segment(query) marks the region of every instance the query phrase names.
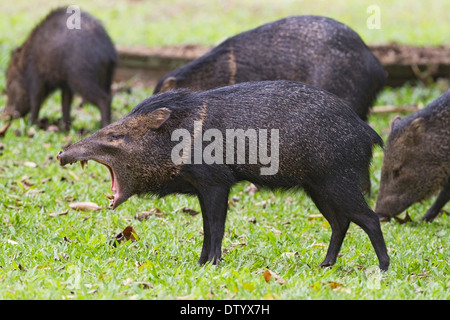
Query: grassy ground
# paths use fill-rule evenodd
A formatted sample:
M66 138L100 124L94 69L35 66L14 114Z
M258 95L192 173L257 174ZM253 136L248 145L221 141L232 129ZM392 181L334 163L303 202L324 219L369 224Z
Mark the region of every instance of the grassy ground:
M113 40L119 45L138 45L153 46L182 44L200 44L213 45L224 39L237 33L286 16L306 14L324 15L337 19L355 29L368 44L393 42L418 45L439 45L448 42L448 31L450 27L450 2L445 0L419 1L355 0L338 1L324 0L309 1L291 0L272 1L268 0L230 0L222 1L198 0L194 1L176 0L159 1L101 0L92 1L80 0L73 3L93 14L103 21ZM2 41L17 45L25 39L30 29L52 8L59 6L67 6L67 1L45 0L30 1L18 0L12 5L6 1L0 2ZM368 7L376 5L380 10L380 29L371 29L367 28L367 21L374 11L368 11Z
M0 299L300 299L434 299L446 300L450 299L449 236L450 216L443 215L430 224L418 223L419 219L434 199L413 205L408 211L413 221L402 225L394 221L381 224L391 259L390 271L379 273L376 256L366 234L355 225L351 225L336 265L325 269L320 268L330 237L330 226L302 191L287 193L262 191L255 194L246 193L247 183L238 184L232 191L224 241L224 263L218 267L197 265L203 238L201 216L182 212L185 207L200 211L198 201L192 197L172 195L162 199L133 197L114 211L106 209L109 201L103 194L109 192L109 173L105 167L91 161L84 171L78 166L59 167L55 157L62 146L98 129L99 112L91 105L76 109L77 100L72 108L73 128L69 133L52 132L29 126L25 119L16 120L0 142L3 146L0 157ZM198 1L196 5L179 1L170 2L116 1L106 9L104 1L92 3L80 1L80 7L87 6L104 21L116 42L123 45L164 45L178 42L212 44L231 34L269 19L295 13L320 13L340 17L359 31L369 43L396 41L413 44L442 44L445 40L443 27L449 20L448 2L435 1L424 10L421 3L408 3L407 8L379 1L382 12L382 29L376 31L365 28L367 2L350 1L348 5L336 5L336 10L327 10L329 1L308 2L308 9L301 1L277 2L276 8L268 2L218 2ZM5 86L4 71L7 65L9 49L21 42L34 23L53 3L46 6L17 0L14 6L1 5L1 29L0 92ZM425 105L443 92L447 84L431 82L428 86L413 84L396 89L385 88L375 105ZM152 92L152 88L137 87L130 94L122 92L115 95L113 103L114 118L119 118ZM376 148L372 170L373 193L366 198L372 208L375 204L383 151ZM113 247L108 241L121 230L131 224L141 239ZM60 96L56 94L46 101L40 115L54 121L60 119ZM368 121L386 140L389 123L395 114L373 114ZM102 208L97 211L76 211L68 205L82 201L92 201ZM148 220L138 221L135 215L158 207L162 214L150 216ZM264 276L265 269L275 273L267 282ZM0 106L5 105L6 97L3 93L0 97ZM129 21L133 21L133 28L127 28Z

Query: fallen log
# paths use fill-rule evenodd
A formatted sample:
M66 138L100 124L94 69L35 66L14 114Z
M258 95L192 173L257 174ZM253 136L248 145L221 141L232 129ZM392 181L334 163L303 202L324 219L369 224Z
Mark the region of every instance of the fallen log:
M387 73L387 86L403 86L406 82L415 80L426 81L429 79L450 78L450 45L445 45L434 47L421 47L396 44L388 44L384 45L375 45L369 46L372 51L382 64ZM119 63L115 79L117 81L126 81L132 79L138 79L151 87L155 86L159 78L170 71L182 66L209 51L212 47L191 45L176 46L156 48L136 47L117 47L119 58Z
M415 112L419 110L419 108L415 106L393 106L387 105L389 106L376 106L372 108L371 112L374 113L391 113L410 112Z

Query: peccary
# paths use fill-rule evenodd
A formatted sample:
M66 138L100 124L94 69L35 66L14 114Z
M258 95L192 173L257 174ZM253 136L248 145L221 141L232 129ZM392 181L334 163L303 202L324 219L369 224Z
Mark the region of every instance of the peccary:
M423 216L420 220L431 222L450 199L450 89L447 92L432 102L425 108L402 119L396 117L391 125L391 132L387 140L381 172L380 186L375 211L379 216L381 220L387 220L399 214L415 203L431 196L441 190L435 202Z
M83 166L90 159L109 167L114 194L109 207L114 209L134 194L153 194L161 197L173 193L192 194L198 197L203 217L204 239L199 264L211 261L219 264L230 188L238 181L247 180L259 186L274 189L304 188L331 226L332 232L330 244L326 257L320 266L329 266L335 262L350 222L356 223L368 234L378 257L380 268L386 270L390 264L378 217L368 206L359 188L359 174L369 166L374 145L382 145L382 139L339 98L323 90L302 83L281 81L248 82L201 92L191 92L186 89L173 90L147 98L121 119L70 146L56 156L62 166L79 161Z
M343 24L327 17L305 15L289 17L269 23L229 38L202 56L162 77L154 89L154 94L176 88L187 88L200 91L242 82L270 80L287 80L304 82L331 92L344 99L365 122L375 97L384 85L386 77L384 68L355 31Z
M70 16L65 8L59 8L50 12L44 20L37 25L23 44L12 51L10 62L6 75L7 87L7 106L4 110L4 114L17 118L26 116L31 110L30 123L36 123L41 105L45 99L56 89L62 89L62 118L65 128L69 130L71 123L70 114L71 102L75 93L80 94L84 101L92 103L100 109L102 126L108 125L111 121L111 92L110 88L117 60L117 54L113 43L100 22L85 11L80 11L80 29L69 29L67 22Z

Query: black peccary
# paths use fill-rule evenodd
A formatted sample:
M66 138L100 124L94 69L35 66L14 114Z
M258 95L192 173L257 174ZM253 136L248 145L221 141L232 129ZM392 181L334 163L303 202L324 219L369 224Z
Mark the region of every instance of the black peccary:
M378 93L384 85L386 78L384 68L356 32L344 24L327 17L305 15L289 17L269 23L229 38L202 56L162 77L155 88L154 94L176 88L187 88L200 91L242 82L270 80L285 80L298 81L310 84L335 94L345 100L363 120L367 120L368 113Z
M386 143L381 173L380 187L377 200L375 212L379 215L381 220L387 220L399 214L415 203L431 196L440 190L438 197L421 219L423 221L431 222L450 199L450 89L447 92L432 102L425 108L402 119L396 118L391 125L391 132Z
M386 270L390 264L378 217L368 206L359 188L360 172L366 170L371 160L373 145L382 143L382 139L339 98L323 90L297 82L281 81L264 81L243 83L201 92L191 92L185 89L170 91L152 96L139 104L126 116L72 145L57 155L61 165L80 161L83 166L90 159L108 166L111 175L113 196L109 207L113 209L133 195L150 193L159 196L175 193L192 194L198 197L203 217L204 241L199 263L210 261L217 264L221 257L221 244L224 233L229 191L236 182L246 180L259 186L275 189L303 188L329 222L332 229L330 245L322 266L332 265L336 259L350 222L358 224L368 234L379 260L380 268Z
M30 122L35 124L41 106L45 99L56 89L62 89L62 117L65 128L69 129L71 124L70 113L72 99L74 94L80 94L84 101L92 103L100 109L102 126L108 125L111 121L111 85L117 60L117 54L113 43L100 22L85 11L80 11L80 29L69 29L67 22L70 16L66 8L59 8L50 12L44 20L37 25L22 45L12 51L10 63L6 73L7 89L7 105L3 113L15 118L23 117L31 111Z

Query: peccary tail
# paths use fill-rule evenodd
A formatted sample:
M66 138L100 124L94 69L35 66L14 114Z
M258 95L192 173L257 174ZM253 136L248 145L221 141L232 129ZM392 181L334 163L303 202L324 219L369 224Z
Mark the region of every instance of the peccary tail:
M366 169L365 167L365 171L361 173L360 180L360 187L363 194L365 194L369 195L371 190L370 168L370 161L368 161ZM377 145L382 148L384 148L384 143L381 137L368 125L367 124L368 129L368 133L372 142L372 150L370 150L370 159L372 159L373 148Z
M372 140L373 141L373 145L377 145L381 147L382 148L384 148L384 143L381 137L375 132L374 131L375 135L374 133Z

